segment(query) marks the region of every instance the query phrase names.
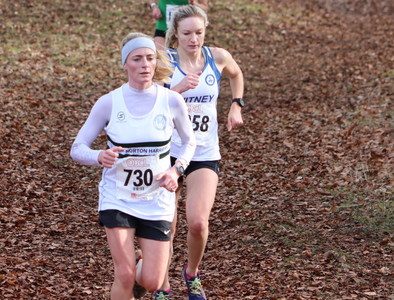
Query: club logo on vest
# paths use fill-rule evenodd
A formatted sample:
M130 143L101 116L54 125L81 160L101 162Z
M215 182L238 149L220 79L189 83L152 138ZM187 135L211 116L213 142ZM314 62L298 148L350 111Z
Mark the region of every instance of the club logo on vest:
M166 127L167 121L166 117L162 114L160 114L156 116L154 120L154 127L158 130L164 130Z
M118 112L117 117L120 122L123 122L125 120L125 116L126 117L124 112L123 111L119 111L121 112Z
M214 85L215 81L215 77L211 74L208 74L205 78L205 80L206 84L210 86Z

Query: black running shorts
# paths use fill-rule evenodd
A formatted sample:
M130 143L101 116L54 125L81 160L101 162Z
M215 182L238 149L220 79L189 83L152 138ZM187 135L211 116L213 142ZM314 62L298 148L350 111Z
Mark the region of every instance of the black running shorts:
M110 228L118 227L135 228L137 237L161 241L169 241L171 237L171 222L165 221L156 221L146 220L140 219L122 212L118 210L104 210L99 212L99 221L100 225Z
M165 38L166 36L166 32L162 30L156 29L154 35L154 37L161 37Z
M212 170L219 175L220 171L219 164L219 160L215 160L217 161L191 161L189 165L185 170L185 176L189 175L191 173L196 170L203 168L207 168ZM175 157L171 157L171 165L174 165L176 160L176 158ZM184 181L182 177L179 177L178 181L180 182Z

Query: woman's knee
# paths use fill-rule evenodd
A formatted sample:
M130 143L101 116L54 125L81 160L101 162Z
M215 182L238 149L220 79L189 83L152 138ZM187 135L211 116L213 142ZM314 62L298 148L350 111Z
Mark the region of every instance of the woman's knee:
M148 276L150 277L142 278L141 277L141 281L139 284L141 285L147 290L151 292L160 289L161 286L163 282L164 278L160 279L161 278L156 278L153 276Z
M135 271L136 270L131 267L125 266L120 266L115 269L115 280L119 283L124 287L132 287L135 281L135 275L136 277Z
M207 220L200 218L196 218L198 219L191 220L189 221L188 226L189 231L194 235L203 235L208 229L209 223Z

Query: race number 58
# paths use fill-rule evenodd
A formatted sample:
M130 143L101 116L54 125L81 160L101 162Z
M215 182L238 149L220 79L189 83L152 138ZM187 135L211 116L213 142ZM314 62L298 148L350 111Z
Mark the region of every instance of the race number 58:
M195 114L194 116L193 114L193 119L189 114L189 117L193 124L193 129L194 131L198 131L198 130L203 132L208 131L209 117L210 116L205 115L203 116Z

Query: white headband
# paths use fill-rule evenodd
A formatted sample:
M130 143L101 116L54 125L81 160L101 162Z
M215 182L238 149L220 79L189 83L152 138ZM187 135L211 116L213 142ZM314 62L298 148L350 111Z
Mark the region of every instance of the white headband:
M134 50L140 48L149 48L153 50L156 54L156 47L154 43L151 39L144 37L139 37L131 40L126 43L123 47L121 52L122 56L122 64L123 66L126 62L128 55Z

